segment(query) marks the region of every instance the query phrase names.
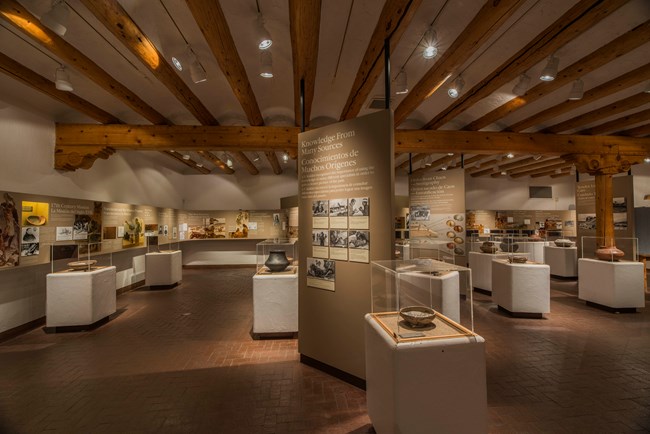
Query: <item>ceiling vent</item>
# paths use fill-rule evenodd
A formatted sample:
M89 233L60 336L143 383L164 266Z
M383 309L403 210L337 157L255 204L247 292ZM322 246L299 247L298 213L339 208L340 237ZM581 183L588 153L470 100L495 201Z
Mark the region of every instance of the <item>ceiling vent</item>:
M385 109L385 98L382 96L374 96L370 101L368 105L369 110L370 109L379 110ZM390 104L392 107L393 103L393 98L391 98L390 100Z

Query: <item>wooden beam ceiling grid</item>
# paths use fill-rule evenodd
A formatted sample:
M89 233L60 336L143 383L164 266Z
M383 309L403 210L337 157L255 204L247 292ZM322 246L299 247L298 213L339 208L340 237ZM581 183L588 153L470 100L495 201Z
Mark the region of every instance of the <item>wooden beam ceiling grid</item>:
M453 161L457 157L453 156L446 155L439 158L429 164L425 164L425 166L417 169L412 172L427 171L433 171L444 170L448 169L448 164ZM441 169L444 165L445 169Z
M603 46L558 72L556 78L550 82L541 82L530 89L522 97L516 97L462 128L469 131L479 130L501 119L526 105L538 100L572 82L646 43L650 37L650 21L646 21L607 44Z
M506 131L520 132L540 124L550 119L554 119L563 114L574 110L580 107L593 103L601 99L638 84L646 81L650 75L650 63L644 65L617 77L589 90L585 91L582 99L578 100L568 100L560 104L541 111L508 127Z
M205 159L213 164L223 172L227 174L232 174L236 172L229 167L225 162L210 151L197 151L199 155L200 155Z
M561 169L565 167L569 167L572 166L572 163L568 163L565 161L561 161L559 162L542 168L531 170L510 173L509 175L513 178L518 178L526 176L532 176L538 174L547 174L550 172L554 172L557 168Z
M557 20L490 74L453 102L448 108L444 110L427 123L424 128L431 129L436 129L451 121L471 107L496 91L501 87L539 63L575 38L589 29L617 9L625 4L628 0L603 0L595 2L591 0L581 0Z
M554 177L555 176L561 175L565 173L570 173L571 170L573 166L571 165L569 166L559 167L551 171L542 172L536 173L530 175L531 178L536 178L548 176Z
M626 130L620 131L613 134L618 135L638 137L644 137L650 135L650 123L646 123L648 124L641 125L637 127Z
M582 130L577 134L596 135L601 135L605 133L609 133L615 131L638 124L642 122L646 122L650 120L650 108L627 115L620 118L614 119L605 123Z
M537 162L525 165L521 167L510 169L509 172L510 174L514 174L533 171L557 164L565 161L560 157L550 157L545 159L541 159Z
M204 167L191 158L186 158L181 154L177 152L169 150L170 151L161 151L166 155L199 172L203 174L209 174L210 170Z

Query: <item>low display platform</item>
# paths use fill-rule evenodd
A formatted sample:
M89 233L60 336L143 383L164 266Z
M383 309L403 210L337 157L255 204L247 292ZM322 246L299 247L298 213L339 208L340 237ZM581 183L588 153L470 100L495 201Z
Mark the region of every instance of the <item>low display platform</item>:
M588 303L611 311L622 312L635 312L637 308L645 308L644 279L644 265L640 262L626 261L614 262L585 258L580 258L578 262L578 287L579 291L578 297Z
M366 379L366 393L368 413L375 431L379 433L407 433L411 434L448 433L487 433L487 399L484 339L452 321L440 315L435 318L433 325L423 332L423 337L407 339L400 338L396 330L400 321L397 311L365 315Z
M533 317L541 318L546 313L550 313L550 268L547 264L533 263L510 263L505 260L495 260L492 264L492 286L493 290L492 295L494 302L502 309L514 316Z
M544 248L544 260L547 265L549 265L551 275L555 276L571 278L578 276L578 268L577 247L568 247L546 246Z
M179 249L166 251L147 253L145 256L145 285L151 288L169 288L179 283L182 279L182 253Z
M252 333L254 338L269 336L293 334L298 332L298 266L289 266L287 270L280 272L271 272L265 267L253 276L253 328Z
M116 311L116 266L95 267L87 271L75 271L69 270L48 274L46 278L46 328L54 331L61 327L84 327L91 326L105 319Z
M495 259L500 259L507 258L509 254L504 252L491 253L477 252L471 251L473 252L469 252L469 267L472 271L472 279L474 288L488 293L492 293L492 261Z

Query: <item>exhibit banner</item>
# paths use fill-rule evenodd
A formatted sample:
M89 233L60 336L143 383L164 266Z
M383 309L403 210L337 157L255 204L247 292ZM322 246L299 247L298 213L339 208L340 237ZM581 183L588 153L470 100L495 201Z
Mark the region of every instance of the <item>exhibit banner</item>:
M363 343L363 315L371 311L370 299L370 261L391 259L394 241L393 220L394 173L393 166L393 113L387 110L302 133L298 137L299 194L299 218L301 225L299 236L299 248L301 265L299 303L300 353L356 376L363 378L365 374Z
M427 257L447 261L451 260L458 265L466 264L465 209L465 178L464 169L459 168L453 170L430 172L425 170L409 175L409 186L410 204L408 216L411 252L412 257Z

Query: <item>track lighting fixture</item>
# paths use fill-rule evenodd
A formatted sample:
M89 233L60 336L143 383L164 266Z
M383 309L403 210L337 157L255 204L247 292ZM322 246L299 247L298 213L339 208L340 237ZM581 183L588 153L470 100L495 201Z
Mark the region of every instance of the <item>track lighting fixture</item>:
M508 153L507 155L506 153L506 158L510 159L514 158L514 154L512 153Z
M448 96L454 99L458 98L463 88L465 83L460 74L449 88L448 91Z
M233 161L228 153L224 153L222 158L225 162L227 167L231 169L233 168Z
M507 176L507 171L503 170L505 171L501 171L500 174L502 176Z
M650 163L650 157L645 157L644 159L644 163Z
M67 24L69 13L69 9L64 0L52 0L51 6L50 10L41 17L41 23L52 30L58 35L63 37L67 30Z
M188 160L191 158L189 154L184 154L182 157L182 159L187 161Z
M396 77L395 82L395 94L404 94L408 93L407 76L407 75L406 71L402 69L398 74Z
M448 166L447 165L443 165L441 168L442 171L446 171L448 168Z
M574 81L574 82L568 97L569 100L579 100L583 98L584 92L584 84L582 80L578 79Z
M258 45L259 50L266 50L271 47L272 43L272 39L270 34L266 28L262 14L258 13L257 19L256 30L256 38Z
M537 154L533 156L533 159L536 161L540 160L542 157L542 155L541 154Z
M422 56L426 59L431 59L437 56L438 52L437 44L438 45L436 33L433 29L433 27L429 27L422 38L423 50Z
M67 91L69 92L74 90L71 84L69 75L64 66L61 66L55 70L55 85L56 89L63 91Z
M258 162L260 159L259 153L258 152L254 152L253 159L254 162Z
M650 81L648 81L644 90L645 93L650 93Z
M548 60L547 64L543 70L540 76L540 80L545 81L553 81L557 75L559 63L559 59L553 55L551 55Z
M430 167L432 165L433 159L430 155L426 157L424 161L426 167Z
M282 159L285 164L288 163L289 159L289 155L285 152L282 155Z
M455 154L453 152L449 152L448 151L447 156L452 156Z
M203 164L201 163L197 163L196 166L200 168L204 167L203 166Z
M518 96L523 96L527 91L530 85L531 79L528 75L524 73L519 77L519 81L518 82L513 88L512 93Z
M260 53L260 76L264 78L273 78L272 56L270 50L265 50Z
M189 68L192 81L196 84L197 83L203 82L207 80L207 73L194 52L189 47L190 57L190 64Z

